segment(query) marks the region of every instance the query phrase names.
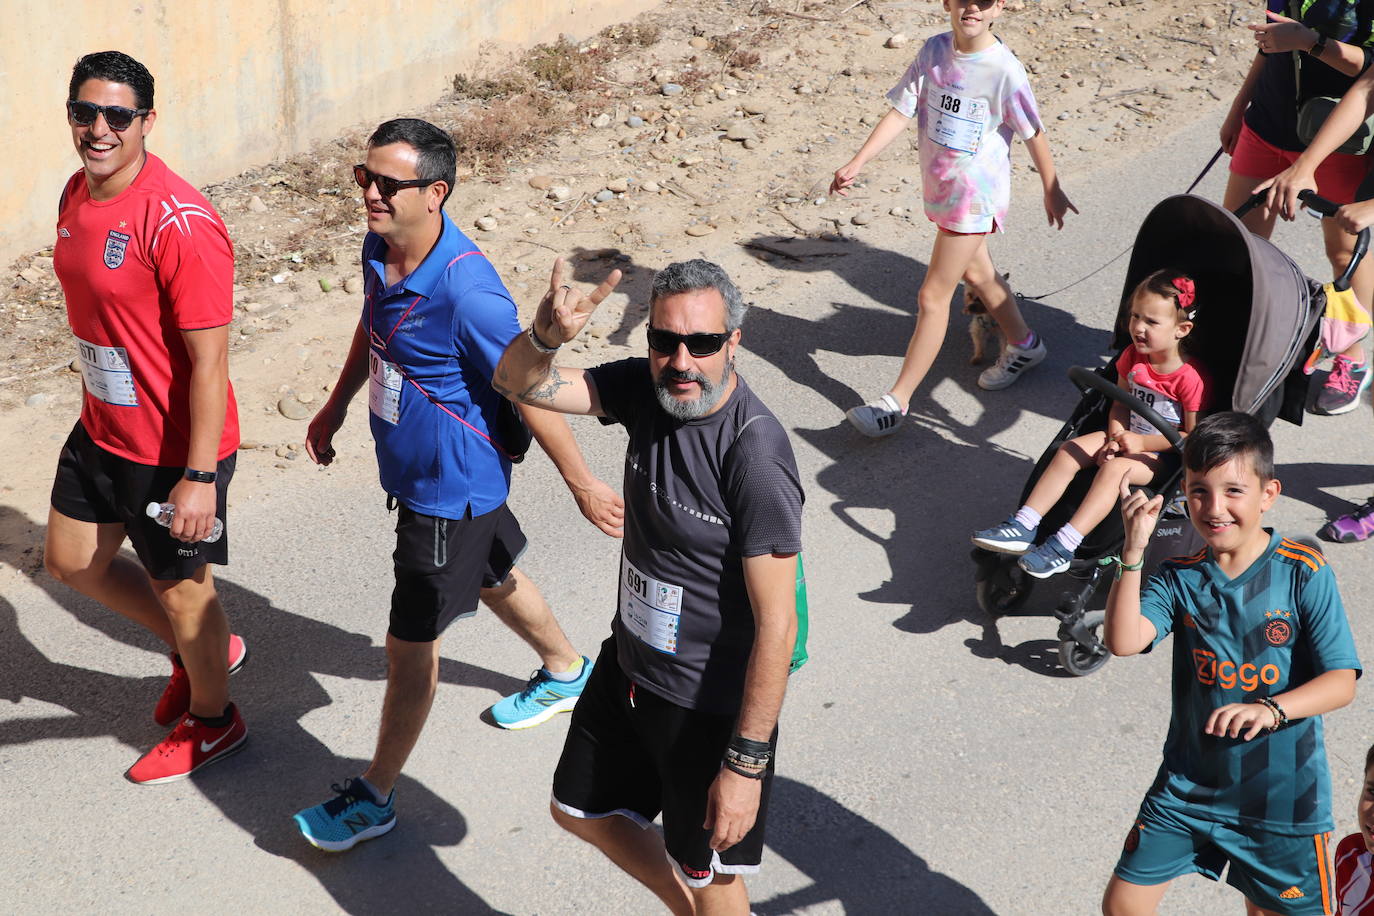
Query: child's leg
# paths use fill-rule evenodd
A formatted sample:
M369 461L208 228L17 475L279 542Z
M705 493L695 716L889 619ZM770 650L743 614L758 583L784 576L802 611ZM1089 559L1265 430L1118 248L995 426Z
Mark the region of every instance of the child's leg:
M939 228L925 278L918 294L918 317L916 326L907 348L902 368L890 392L901 405L906 406L932 365L945 337L951 301L960 279L981 246L986 246L982 235L956 235Z
M963 278L966 285L971 286L986 306L989 314L997 323L1006 341L1016 344L1023 341L1032 334L1022 316L1015 297L1006 279L995 270L984 235L983 242L965 271Z
M1070 440L1062 444L1027 498L1026 505L1042 516L1051 509L1064 493L1079 470L1095 465L1094 457L1106 443L1106 432L1093 432Z
M1122 478L1135 485L1148 484L1160 466L1160 459L1156 456L1119 457L1103 462L1091 486L1069 523L1080 535L1086 535L1113 511L1120 496Z
M1156 913L1159 904L1169 886L1168 882L1156 885L1139 885L1128 882L1113 874L1104 893L1102 908L1103 916L1151 916Z

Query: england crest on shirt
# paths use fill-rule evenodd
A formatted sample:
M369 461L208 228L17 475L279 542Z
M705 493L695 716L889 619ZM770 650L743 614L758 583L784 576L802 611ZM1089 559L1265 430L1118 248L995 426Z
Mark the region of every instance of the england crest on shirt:
M114 230L110 230L107 237L103 259L106 267L113 270L121 266L124 260L128 243L131 237L128 235Z

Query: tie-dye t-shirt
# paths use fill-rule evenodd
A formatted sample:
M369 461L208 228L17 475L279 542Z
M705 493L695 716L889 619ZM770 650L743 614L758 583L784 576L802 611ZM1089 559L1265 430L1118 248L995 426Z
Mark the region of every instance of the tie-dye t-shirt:
M950 32L928 38L902 79L886 96L894 108L907 117L917 117L920 134L919 147L926 216L944 229L965 234L1003 229L1010 200L1010 145L1013 135L1027 141L1043 128L1024 67L1000 40L981 52L967 54L956 51Z

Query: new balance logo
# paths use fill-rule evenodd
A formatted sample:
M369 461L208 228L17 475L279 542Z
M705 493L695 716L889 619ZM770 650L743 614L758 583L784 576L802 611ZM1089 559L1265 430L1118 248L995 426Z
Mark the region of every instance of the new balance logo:
M371 820L364 815L361 814L343 818L343 824L350 828L351 832L355 834L362 830L368 829L371 825Z
M567 697L567 695L560 694L550 690L545 696L537 698L536 702L545 707L554 705Z
M1304 893L1300 889L1295 886L1293 886L1279 894L1280 899L1297 899L1305 897Z

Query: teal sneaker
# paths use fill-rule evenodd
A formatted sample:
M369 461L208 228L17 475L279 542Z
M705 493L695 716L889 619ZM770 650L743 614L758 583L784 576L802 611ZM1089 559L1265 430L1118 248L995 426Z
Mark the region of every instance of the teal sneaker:
M321 804L296 813L293 818L305 839L319 849L331 852L346 851L362 841L383 835L395 827L394 790L383 805L376 804L368 788L354 779L348 779L341 788L337 783L331 786L338 796Z
M499 701L491 709L492 718L500 727L508 729L521 729L536 726L558 714L572 710L587 682L594 664L584 656L582 670L576 681L564 682L553 679L542 667L535 672L522 690Z

